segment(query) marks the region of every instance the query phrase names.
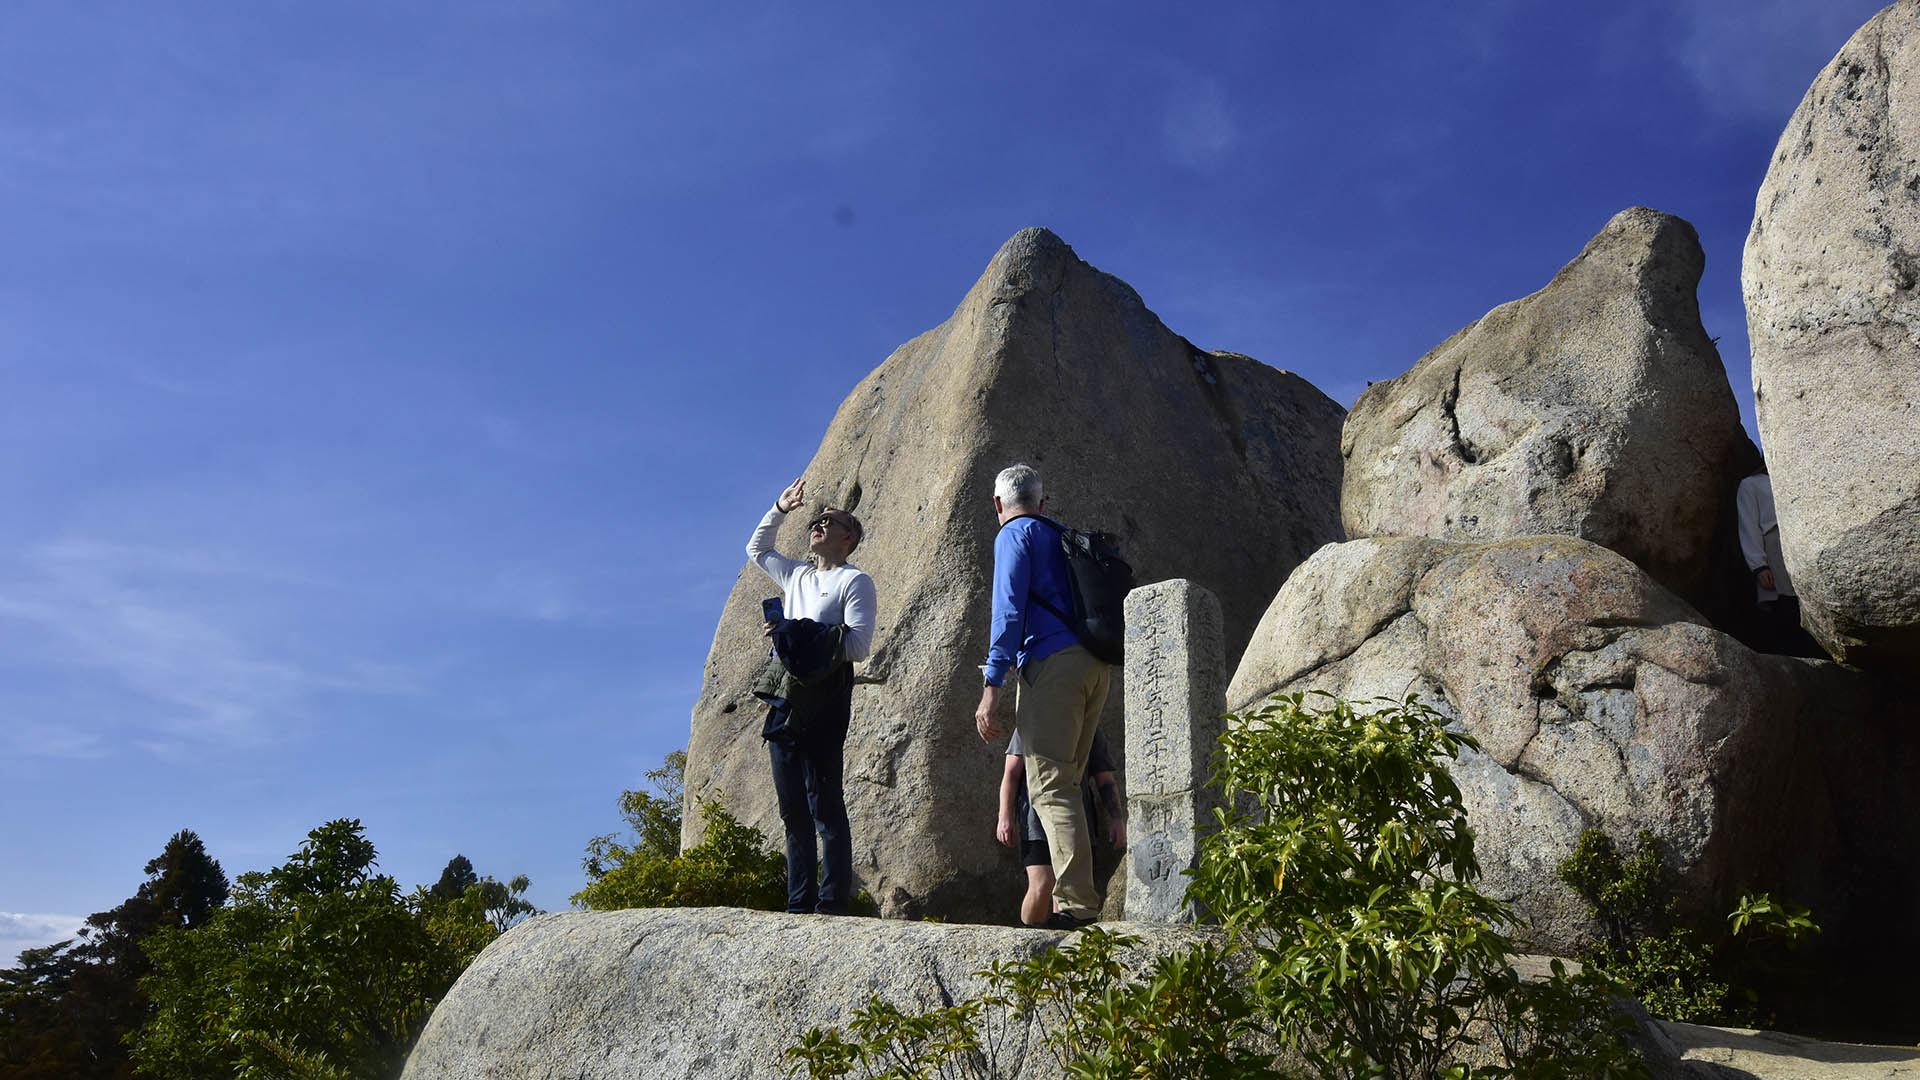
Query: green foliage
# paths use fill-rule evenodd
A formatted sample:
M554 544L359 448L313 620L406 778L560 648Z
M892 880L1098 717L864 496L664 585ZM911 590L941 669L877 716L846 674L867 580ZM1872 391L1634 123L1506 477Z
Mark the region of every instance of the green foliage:
M590 843L585 865L590 884L570 899L577 907L600 911L642 907L732 906L782 911L786 902L785 857L772 849L762 831L742 823L716 802L701 802L700 809L707 831L700 843L682 853L663 855L647 849L645 843L629 849L604 836Z
M377 852L357 821L344 819L322 824L280 868L240 875L230 903L199 926L163 929L145 944L154 971L140 984L155 1006L152 1018L134 1038L134 1057L144 1070L176 1080L285 1077L337 1080L394 1077L431 1008L482 946L499 932L488 916L490 897L482 882L471 883L457 900L435 898L427 889L405 898L393 878L374 873Z
M837 1029L813 1028L804 1034L800 1043L784 1052L791 1069L807 1069L807 1076L821 1080L855 1075L879 1078L985 1078L997 1075L975 1029L988 1005L977 997L925 1013L907 1014L875 994L866 1005L855 1010L847 1028L855 1038L848 1039Z
M15 1080L58 1080L89 1075L85 1065L90 1059L83 1029L73 1021L72 978L78 962L71 952L71 940L20 952L17 967L0 970L0 1075Z
M1162 958L1131 979L1115 951L1135 941L1089 930L1075 945L985 971L988 993L948 1008L910 1017L875 999L846 1034L815 1030L788 1053L789 1064L813 1078L997 1076L1036 1028L1066 1074L1077 1079L1293 1076L1286 1063L1303 1062L1316 1077L1475 1080L1639 1077L1645 1074L1606 998L1614 983L1595 969L1573 976L1557 961L1549 980L1525 983L1512 967L1508 908L1473 889L1479 873L1458 790L1445 766L1471 739L1447 730L1440 716L1412 699L1363 712L1343 701L1278 698L1230 724L1214 779L1232 807L1204 843L1187 897L1218 917L1229 931L1225 950L1206 943Z
M589 890L572 898L577 905L595 907L600 905L583 903L582 898L592 891L592 886L632 863L671 860L679 855L684 791L685 751L681 750L669 754L661 767L645 773L654 791L626 790L619 797L620 813L637 841L630 846L621 844L617 834L604 834L589 841L583 865L590 884ZM656 906L627 904L618 906Z
M1587 900L1594 916L1603 924L1609 942L1616 947L1624 947L1629 940L1645 935L1671 920L1673 905L1669 890L1664 887L1657 838L1648 830L1639 831L1633 856L1623 860L1609 836L1597 828L1583 831L1573 854L1558 867L1558 876Z
M814 1028L784 1055L791 1069L815 1080L845 1078L992 1078L1017 1072L1039 1042L1063 1075L1078 1080L1145 1077L1271 1077L1265 1055L1248 1047L1260 1039L1246 1024L1250 1011L1238 995L1225 956L1210 944L1159 958L1142 978L1129 978L1121 954L1138 946L1139 939L1093 927L1071 944L1018 963L998 963L978 973L989 985L983 994L925 1013L908 1013L876 996L855 1013L845 1032Z
M479 888L485 916L497 932L502 933L526 918L539 913L532 903L523 897L530 886L530 879L525 875L518 875L505 884L501 883L488 876L468 888Z
M503 885L491 877L476 877L461 894L449 899L434 890L418 889L410 902L416 914L424 923L430 936L456 953L462 970L494 939L525 918L540 913L523 897L531 882L524 874Z
M679 850L684 797L685 750L676 750L667 755L661 767L644 774L657 793L649 800L643 797L630 802L629 797L637 793L623 793L621 809L638 836L642 850L666 854L674 854Z
M19 968L0 971L0 1077L17 1078L46 1076L72 1080L127 1077L135 1074L123 1041L144 1022L151 1011L137 984L150 968L142 944L161 928L200 926L226 901L229 884L218 862L210 858L198 836L183 829L143 869L147 876L134 895L115 908L89 916L76 941L22 954Z
M642 907L730 906L782 911L786 902L785 860L760 830L743 824L716 802L699 804L706 832L701 842L683 853L680 848L685 751L673 751L660 768L646 773L654 791L624 791L620 798L620 810L635 840L624 845L614 833L591 839L583 864L589 884L571 898L575 906L590 910L611 910Z
M1055 1044L1068 1076L1077 1080L1102 1080L1143 1076L1173 1078L1263 1078L1275 1076L1269 1039L1253 1024L1254 1011L1226 954L1209 942L1159 957L1143 978L1122 983L1109 975L1109 985L1087 993L1069 1010L1074 1017L1057 1029L1070 1035ZM1079 966L1061 951L1064 964Z
M1764 1018L1758 986L1776 959L1776 951L1761 942L1793 948L1820 930L1806 909L1762 895L1742 895L1725 931L1682 925L1677 918L1672 886L1663 873L1658 840L1650 831L1639 831L1632 856L1623 859L1610 838L1597 828L1584 831L1573 854L1559 866L1559 876L1583 898L1606 931L1606 938L1583 958L1614 976L1653 1014L1671 1020L1697 1023L1752 1025Z
M1224 736L1214 779L1232 809L1219 812L1220 830L1204 844L1188 895L1221 918L1234 940L1252 950L1250 999L1256 1011L1322 1078L1549 1075L1564 1069L1596 1076L1631 1075L1638 1066L1614 1039L1569 1043L1541 1038L1542 1001L1552 999L1597 1031L1609 1027L1602 982L1558 975L1548 991L1528 990L1511 967L1512 944L1501 929L1515 920L1507 906L1475 890L1479 869L1460 794L1446 766L1472 739L1446 729L1443 718L1413 698L1362 712L1349 702L1293 695L1274 699L1234 722ZM1490 1031L1498 1038L1503 1060L1487 1066L1461 1064Z
M1821 931L1808 909L1785 901L1775 901L1767 894L1745 894L1739 900L1729 919L1731 932L1737 936L1751 928L1758 936L1779 941L1791 947L1802 944Z
M463 854L456 854L449 861L435 885L429 891L433 898L441 900L453 900L463 895L468 887L478 882L479 878L470 861Z
M1570 975L1564 962L1555 957L1550 964L1552 978L1512 986L1505 997L1492 1003L1498 1011L1520 1010L1523 1023L1489 1023L1498 1039L1500 1054L1510 1064L1512 1076L1540 1080L1590 1080L1597 1077L1644 1077L1645 1065L1625 1041L1628 1022L1613 1010L1609 1000L1620 990L1618 982L1598 969L1584 969L1577 975ZM1496 1068L1483 1071L1488 1077L1500 1075Z

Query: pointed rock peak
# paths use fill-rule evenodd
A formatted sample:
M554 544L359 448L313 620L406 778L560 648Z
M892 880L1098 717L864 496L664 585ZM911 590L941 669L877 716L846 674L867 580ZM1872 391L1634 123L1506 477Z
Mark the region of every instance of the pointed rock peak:
M1230 354L1203 354L1161 323L1125 283L1086 264L1051 231L1029 228L1007 241L946 322L896 349L843 401L806 470L809 497L855 504L867 532L855 560L877 586L877 644L862 666L846 753L846 797L854 825L857 876L887 914L992 920L1009 918L1006 890L1020 877L973 825L995 814L1001 763L974 736L979 664L987 652L995 520L991 500L993 478L1006 465L1027 460L1045 475L1050 509L1067 522L1117 535L1141 583L1186 578L1220 596L1226 649L1237 656L1265 602L1301 559L1338 534L1339 405L1303 381ZM747 565L719 617L687 750L688 799L718 799L745 822L782 835L758 719L765 706L751 695L767 654L758 612L774 584L758 565ZM776 546L804 551L803 515L793 515ZM1119 731L1117 691L1109 697L1109 736Z
M1613 217L1595 238L1595 242L1617 236L1636 237L1651 245L1669 243L1692 243L1697 246L1697 234L1692 225L1683 218L1643 206L1634 206L1621 211Z
M1056 234L1047 228L1034 226L1017 231L1000 249L994 261L1044 260L1052 258L1077 259L1073 249Z
M1045 228L1029 227L1018 232L1001 247L989 264L982 281L996 301L1031 292L1049 292L1057 290L1061 281L1076 267L1091 270L1060 237Z
M1638 263L1641 270L1656 269L1664 276L1696 284L1704 269L1704 255L1695 228L1683 218L1641 206L1635 206L1619 212L1589 242L1575 263L1595 257L1619 256Z
M1056 295L1064 289L1068 281L1082 275L1098 282L1098 288L1118 299L1123 305L1145 311L1145 304L1136 291L1122 279L1098 269L1080 258L1071 246L1050 230L1042 227L1029 227L1014 234L996 253L970 295L977 297L984 291L988 304L995 305L1011 303L1031 294Z
M1736 482L1744 438L1735 399L1715 347L1700 324L1695 289L1704 265L1695 229L1679 217L1635 206L1618 213L1544 289L1491 311L1426 354L1406 375L1368 387L1345 422L1343 515L1348 536L1422 536L1451 540L1494 540L1541 534L1578 536L1623 554L1682 596L1705 602L1722 507Z

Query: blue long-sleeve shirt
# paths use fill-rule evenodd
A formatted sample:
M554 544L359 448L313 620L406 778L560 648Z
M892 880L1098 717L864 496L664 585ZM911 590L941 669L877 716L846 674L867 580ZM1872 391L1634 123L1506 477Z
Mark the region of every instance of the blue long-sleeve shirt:
M1065 623L1028 594L1035 592L1062 611L1072 611L1072 598L1065 556L1061 550L1058 530L1046 522L1030 516L1013 519L1000 529L995 539L990 646L984 674L986 684L1001 687L1009 671L1075 644L1078 638Z

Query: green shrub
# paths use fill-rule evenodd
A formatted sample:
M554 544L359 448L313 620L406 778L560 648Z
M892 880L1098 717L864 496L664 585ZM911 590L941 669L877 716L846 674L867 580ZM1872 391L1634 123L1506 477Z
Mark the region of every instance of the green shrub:
M154 1007L150 1019L132 1038L132 1057L144 1073L179 1080L292 1077L301 1080L376 1080L399 1075L409 1048L432 1010L477 951L500 932L488 919L486 890L476 884L459 900L420 907L425 889L409 900L390 876L375 874L376 852L357 820L339 819L312 830L302 848L273 870L240 875L228 903L199 925L164 928L142 943L153 968L139 985Z
M1258 1015L1323 1078L1536 1075L1624 1076L1639 1070L1606 1007L1606 983L1595 976L1570 977L1561 968L1544 988L1523 984L1512 965L1511 910L1473 887L1480 873L1460 794L1446 766L1472 738L1447 729L1441 716L1415 699L1373 702L1368 712L1324 695L1278 697L1236 720L1224 735L1214 781L1227 799L1218 831L1204 843L1188 895L1219 917L1236 943L1252 949L1249 998ZM1499 1060L1483 1066L1463 1063L1491 1054ZM1549 1031L1540 1021L1549 1013L1562 1030Z
M1508 908L1474 889L1479 871L1457 788L1445 766L1472 739L1447 730L1441 717L1413 699L1360 712L1350 703L1293 696L1274 700L1232 721L1213 781L1236 809L1220 813L1218 830L1204 839L1188 895L1228 929L1226 950L1205 944L1162 958L1141 976L1126 978L1114 951L1132 941L1090 930L1072 946L984 971L988 992L949 1008L911 1017L876 999L855 1018L852 1037L815 1029L787 1056L811 1078L999 1076L1005 1052L1038 1026L1066 1075L1082 1080L1125 1077L1281 1077L1298 1060L1320 1078L1385 1077L1401 1080L1642 1076L1645 1071L1622 1039L1624 1024L1607 1006L1612 983L1595 969L1573 977L1556 961L1550 980L1526 984L1513 969Z
M1585 900L1606 934L1582 959L1612 975L1655 1016L1683 1022L1751 1026L1769 1018L1759 989L1784 948L1791 949L1819 931L1808 910L1761 894L1742 895L1725 928L1688 926L1677 918L1673 886L1663 872L1658 839L1648 830L1639 831L1632 856L1623 859L1611 839L1599 828L1584 831L1574 851L1558 868L1560 878Z
M707 830L701 842L686 850L664 853L645 843L629 849L604 836L590 843L585 864L589 885L570 899L576 907L602 911L626 908L728 906L775 910L784 910L786 899L785 856L771 849L762 831L742 823L717 802L702 802L699 807Z
M989 983L986 992L944 1008L911 1015L876 996L855 1012L845 1031L815 1028L785 1054L790 1067L816 1080L854 1076L870 1078L994 1078L1016 1073L1030 1054L1044 1049L1064 1076L1080 1080L1127 1077L1279 1077L1268 1065L1271 1053L1253 1052L1248 1045L1262 1040L1246 1024L1249 1013L1224 955L1211 944L1159 957L1142 977L1130 979L1121 954L1138 947L1140 939L1095 928L1083 932L1072 943L1023 962L998 963L979 973Z

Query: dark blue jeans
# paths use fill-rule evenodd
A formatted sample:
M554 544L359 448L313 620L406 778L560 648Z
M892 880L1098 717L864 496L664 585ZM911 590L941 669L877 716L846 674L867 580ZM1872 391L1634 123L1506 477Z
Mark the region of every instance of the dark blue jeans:
M769 741L772 775L785 832L789 912L846 914L852 891L851 832L843 792L843 748L848 726L848 709L822 717L799 739ZM850 708L851 680L845 688ZM816 889L816 863L822 864Z

